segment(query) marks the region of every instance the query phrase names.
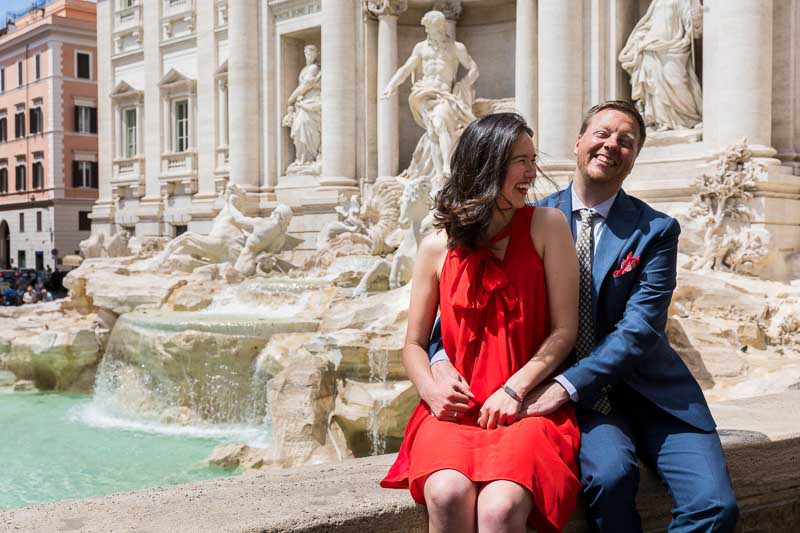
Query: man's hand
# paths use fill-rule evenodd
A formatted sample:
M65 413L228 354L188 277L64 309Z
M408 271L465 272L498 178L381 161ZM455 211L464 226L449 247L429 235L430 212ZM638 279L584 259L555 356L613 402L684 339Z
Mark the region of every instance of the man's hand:
M555 411L571 399L569 395L562 385L555 381L550 381L538 386L527 394L520 408L520 417L537 416L545 416Z
M518 417L518 413L520 406L519 402L513 398L505 391L501 388L496 391L486 400L481 408L478 420L479 426L485 429L494 429L499 426L504 426L512 424Z
M456 421L469 409L469 402L474 396L466 381L449 361L441 361L433 364L431 368L434 384L425 394L421 394L422 398L429 406L433 415L441 420Z

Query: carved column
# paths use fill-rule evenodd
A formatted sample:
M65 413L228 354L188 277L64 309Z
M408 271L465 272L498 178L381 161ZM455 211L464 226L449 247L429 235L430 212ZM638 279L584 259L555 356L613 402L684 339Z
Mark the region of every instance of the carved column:
M111 65L113 14L114 9L110 2L100 2L97 6L96 12L97 22L97 66L98 70L97 77L98 101L98 161L99 183L98 198L92 209L92 232L104 231L107 235L111 235L115 208L112 196L111 180L113 175L113 164L119 144L112 145L112 141L116 136L116 131L112 134L114 123L112 119L112 101L109 97L114 87L114 75Z
M229 97L229 125L229 138L230 144L229 155L230 181L249 190L256 191L259 184L259 106L259 83L258 44L258 0L237 0L229 3L229 27L228 31L230 52L228 63Z
M356 38L356 12L352 0L325 0L322 4L321 49L322 87L322 174L319 185L324 188L355 187L356 153Z
M515 107L537 134L536 144L539 144L538 135L537 113L538 97L537 76L538 54L537 38L538 34L537 21L538 0L517 0L516 14L515 71Z
M377 118L378 156L378 177L396 176L399 171L399 114L398 97L395 93L387 99L379 98L398 66L397 41L397 16L407 9L407 0L367 0L367 9L378 18L378 55L377 74L378 114Z
M772 60L773 0L706 0L704 5L703 70L704 90L703 101L704 139L713 149L720 149L746 135L749 144L754 145L754 154L767 157L774 156L775 150L771 148L772 86Z
M549 156L543 163L552 171L570 172L574 168L573 150L583 111L583 4L582 0L539 1L539 71L538 76L539 98L539 149Z

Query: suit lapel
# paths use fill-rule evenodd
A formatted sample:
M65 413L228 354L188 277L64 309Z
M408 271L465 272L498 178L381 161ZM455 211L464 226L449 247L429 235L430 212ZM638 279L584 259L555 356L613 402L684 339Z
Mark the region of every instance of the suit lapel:
M571 234L573 233L574 226L572 208L572 185L571 183L567 188L560 191L557 197L557 202L554 206L562 211L568 221ZM573 234L573 240L576 236Z
M594 300L596 303L603 281L610 270L617 265L620 254L624 251L623 247L635 229L640 215L639 211L624 191L621 189L610 211L599 241L596 247L596 253L593 260L593 273Z

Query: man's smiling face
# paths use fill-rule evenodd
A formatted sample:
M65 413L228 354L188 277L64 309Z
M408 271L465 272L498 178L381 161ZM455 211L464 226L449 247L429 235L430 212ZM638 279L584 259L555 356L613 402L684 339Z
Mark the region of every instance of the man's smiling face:
M613 109L605 109L593 116L584 132L577 139L574 150L577 161L578 174L587 182L608 187L615 186L619 189L632 168L638 154L640 139L639 128L634 118L624 112Z

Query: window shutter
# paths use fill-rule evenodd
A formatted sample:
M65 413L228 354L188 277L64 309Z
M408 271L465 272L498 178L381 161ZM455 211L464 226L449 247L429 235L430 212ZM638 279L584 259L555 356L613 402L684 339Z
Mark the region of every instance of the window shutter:
M92 133L96 133L98 132L97 121L97 109L95 108L90 108L90 132Z
M74 106L74 129L75 133L80 131L79 124L80 106L75 105L77 106Z
M26 133L25 130L25 116L24 112L23 112L19 114L20 120L20 137L24 137Z
M79 171L79 163L76 161L72 161L72 184L73 188L77 188L81 186L81 179Z
M99 189L98 176L98 162L91 162L91 187L95 189Z
M30 110L29 108L29 118L30 130L32 134L37 133L37 129L36 110L35 108L31 108Z

